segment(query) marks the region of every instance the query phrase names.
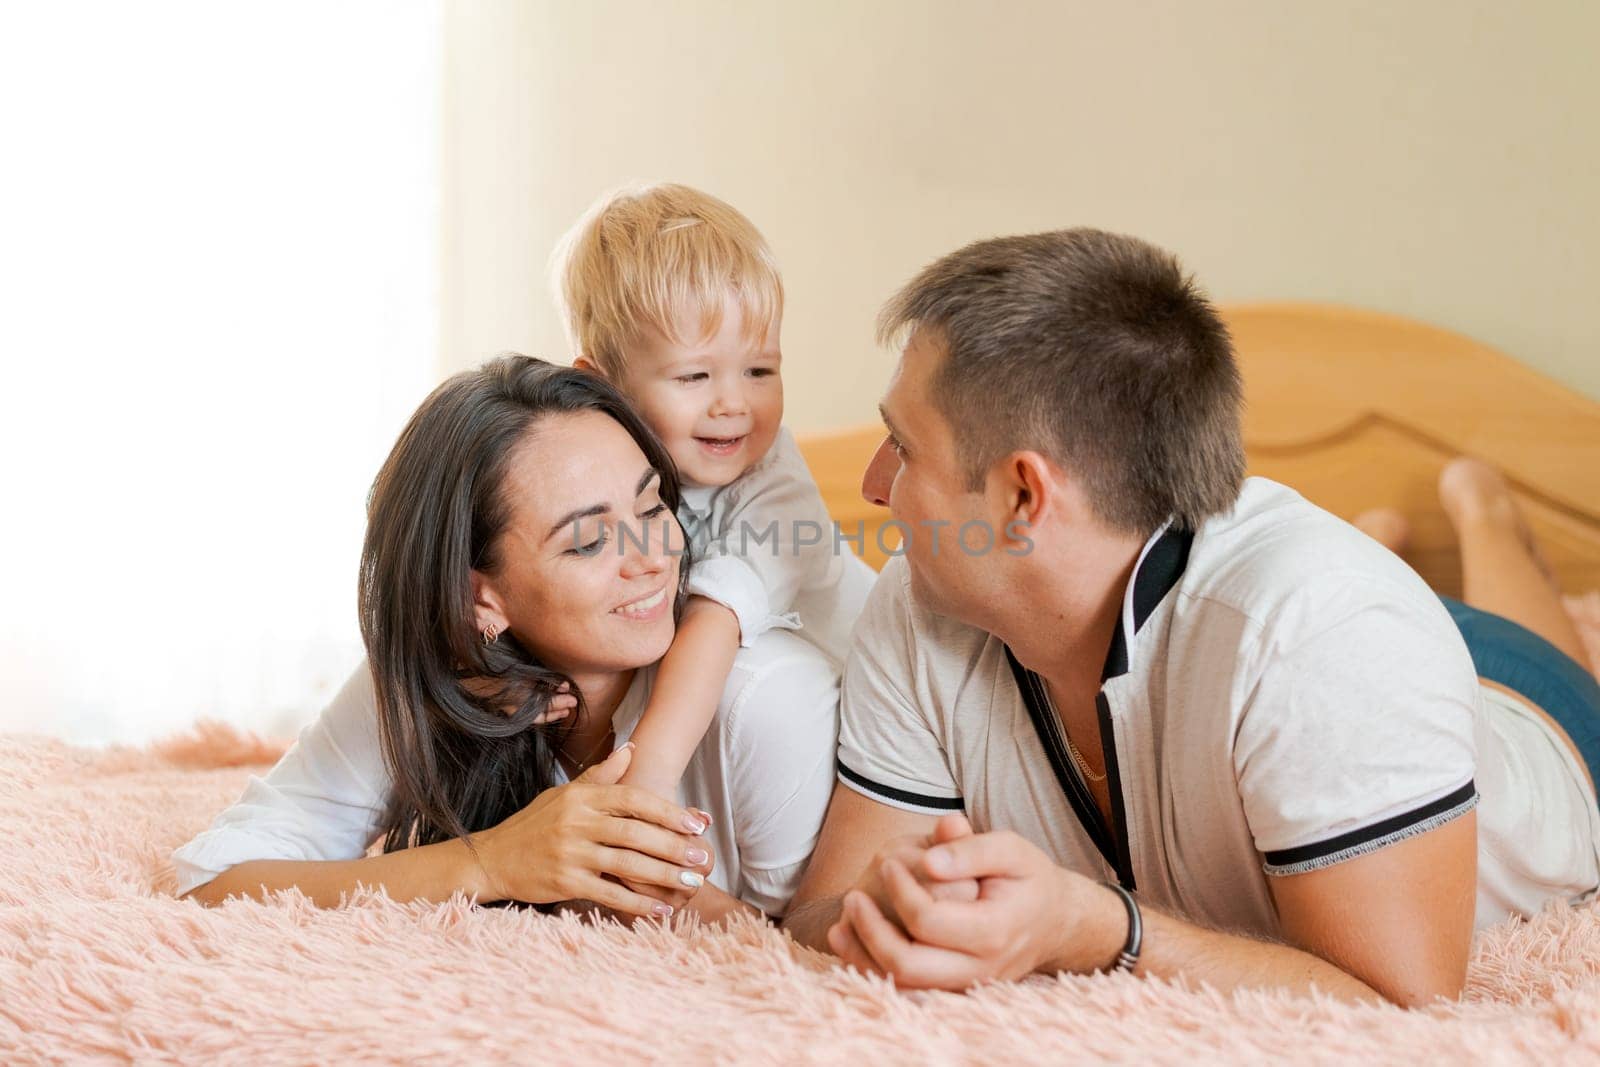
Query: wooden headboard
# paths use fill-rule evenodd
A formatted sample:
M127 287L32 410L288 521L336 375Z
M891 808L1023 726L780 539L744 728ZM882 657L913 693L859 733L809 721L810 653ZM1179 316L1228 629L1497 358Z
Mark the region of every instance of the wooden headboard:
M1318 504L1347 519L1372 506L1398 507L1413 523L1412 547L1406 557L1437 591L1460 591L1459 556L1435 489L1439 470L1453 455L1472 454L1497 464L1513 484L1564 590L1600 590L1600 404L1546 378L1494 349L1447 331L1395 316L1326 305L1276 303L1227 306L1222 311L1233 335L1245 382L1245 437L1251 472L1289 484ZM860 497L860 477L883 433L875 426L802 436L800 443L827 504L847 533L865 523L867 561L879 567L887 556L876 545L876 532L888 515Z

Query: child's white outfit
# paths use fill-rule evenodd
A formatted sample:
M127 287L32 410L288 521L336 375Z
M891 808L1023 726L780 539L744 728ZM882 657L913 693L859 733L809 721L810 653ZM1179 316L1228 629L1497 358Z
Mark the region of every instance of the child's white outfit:
M762 459L733 482L721 487L684 487L677 514L690 543L693 561L686 589L725 606L739 618L741 646L748 648L759 634L775 628L793 629L841 666L849 650L851 633L878 575L851 550L845 537L856 531L837 530L791 434L781 427L773 446Z

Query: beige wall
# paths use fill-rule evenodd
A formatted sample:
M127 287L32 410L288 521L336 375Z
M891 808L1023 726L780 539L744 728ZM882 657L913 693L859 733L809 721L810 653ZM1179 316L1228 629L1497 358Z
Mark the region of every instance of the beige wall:
M669 178L702 186L741 207L770 237L785 268L790 300L784 335L790 425L805 429L869 421L891 362L870 339L875 307L923 262L984 235L1086 224L1133 232L1177 251L1219 301L1288 297L1365 305L1436 322L1493 344L1600 399L1600 65L1593 61L1600 3L1509 4L1430 0L1401 3L981 3L465 2L448 13L444 215L444 369L456 369L507 347L560 359L564 345L543 278L552 242L599 190L636 178Z

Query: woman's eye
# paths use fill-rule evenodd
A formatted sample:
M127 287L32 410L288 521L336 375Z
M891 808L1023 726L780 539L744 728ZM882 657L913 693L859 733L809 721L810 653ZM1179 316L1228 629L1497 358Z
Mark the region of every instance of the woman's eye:
M584 557L591 557L599 553L607 543L608 539L603 529L594 540L586 544L576 545L572 548L567 550L568 555Z
M903 460L906 455L905 449L897 439L890 434L887 439L892 451Z
M643 518L653 518L668 510L664 503L659 503L645 512Z

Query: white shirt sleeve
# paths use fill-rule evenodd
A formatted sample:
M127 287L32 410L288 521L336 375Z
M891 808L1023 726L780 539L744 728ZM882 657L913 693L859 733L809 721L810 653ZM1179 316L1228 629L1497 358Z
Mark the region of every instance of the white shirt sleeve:
M364 660L333 700L264 777L251 776L240 799L221 813L209 828L173 853L179 896L205 884L232 867L251 860L335 860L360 858L374 840L391 785L379 743L375 695L370 669Z
M800 623L793 611L800 592L826 583L842 565L835 552L849 550L836 545L832 520L791 435L783 428L767 457L738 479L715 493L703 543L698 543L686 590L727 606L740 621L742 647L749 647L759 635L773 628L795 629Z
M725 707L719 713L734 836L739 855L740 898L772 916L784 914L816 843L833 788L833 765L837 739L839 685L836 667L816 647L787 635L770 635L756 658L736 661Z
M879 802L906 810L936 815L963 811L963 800L953 776L926 691L917 682L917 650L920 643L904 558L890 559L867 600L843 674L838 775L842 784Z
M1327 867L1435 828L1474 807L1476 674L1459 633L1437 599L1352 575L1335 575L1305 585L1265 626L1261 667L1253 696L1245 704L1235 739L1234 766L1245 814L1268 875L1287 875Z

